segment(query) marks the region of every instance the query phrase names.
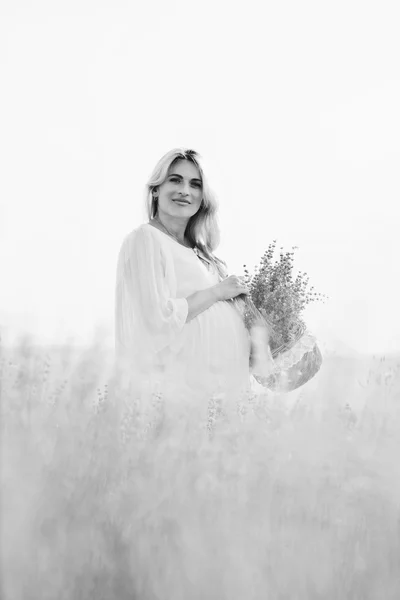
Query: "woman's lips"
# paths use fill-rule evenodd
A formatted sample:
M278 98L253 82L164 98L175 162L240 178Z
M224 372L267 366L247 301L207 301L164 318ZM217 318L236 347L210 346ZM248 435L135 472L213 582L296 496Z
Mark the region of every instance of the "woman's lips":
M185 200L172 200L175 202L181 204L189 204L191 203Z

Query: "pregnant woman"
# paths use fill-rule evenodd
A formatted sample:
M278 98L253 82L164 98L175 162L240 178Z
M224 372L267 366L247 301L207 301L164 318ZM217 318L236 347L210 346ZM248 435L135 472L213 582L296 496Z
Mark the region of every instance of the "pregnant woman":
M228 276L226 264L213 254L219 243L219 230L217 222L217 201L209 186L198 154L193 150L173 149L159 160L146 186L148 221L131 231L124 239L118 258L116 285L115 326L117 359L129 375L132 387L137 395L160 393L171 402L200 402L216 396L234 401L250 389L249 357L251 340L240 314L230 300L241 294L249 294L240 277L234 275Z

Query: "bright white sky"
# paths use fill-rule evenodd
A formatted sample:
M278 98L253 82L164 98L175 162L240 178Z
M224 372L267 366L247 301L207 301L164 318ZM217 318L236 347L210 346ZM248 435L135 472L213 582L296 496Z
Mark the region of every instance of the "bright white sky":
M112 344L116 257L124 236L143 221L143 187L158 158L173 146L196 148L205 159L212 184L220 200L220 219L223 241L217 253L229 263L231 273L243 274L242 265L254 266L273 238L287 250L299 245L295 265L308 274L317 291L331 296L327 304L318 303L307 311L307 322L323 343L338 340L362 353L400 350L399 287L400 42L396 0L281 1L157 1L86 0L59 2L3 0L0 11L0 165L0 323L6 340L29 330L40 341L62 341L69 336L87 342L99 322L107 327Z

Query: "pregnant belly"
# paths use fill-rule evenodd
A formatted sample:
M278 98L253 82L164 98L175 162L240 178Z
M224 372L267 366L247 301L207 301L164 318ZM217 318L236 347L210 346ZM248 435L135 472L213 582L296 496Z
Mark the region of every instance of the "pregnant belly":
M230 380L233 386L242 381L247 381L249 368L250 337L241 317L235 308L228 302L218 302L211 307L187 323L180 334L178 342L179 350L175 355L177 368L184 372L189 380L201 384L204 379L219 381L226 385Z
M230 406L235 406L235 402L240 399L242 392L246 392L250 384L249 364L250 346L250 337L241 316L229 302L218 302L185 325L173 344L158 355L156 371L149 374L149 385L160 384L171 406L178 406L181 399L185 407L188 402L193 406L204 406L204 400L215 396L226 398Z

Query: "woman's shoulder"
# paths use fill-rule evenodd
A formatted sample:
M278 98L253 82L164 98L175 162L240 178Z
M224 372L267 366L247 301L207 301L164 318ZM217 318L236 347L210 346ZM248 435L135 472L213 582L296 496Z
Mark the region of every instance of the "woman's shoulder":
M143 223L136 227L126 234L121 245L121 252L130 257L135 252L144 250L153 253L158 253L165 254L165 245L163 242L163 234L154 227L148 223Z
M140 240L158 240L160 239L157 234L154 233L155 228L148 223L142 223L127 233L124 238L123 243L127 244L136 242Z
M135 264L139 264L143 268L147 268L148 261L152 262L156 260L165 261L168 254L163 246L162 242L158 239L157 235L153 235L152 231L153 227L145 223L136 227L130 231L124 236L119 252L117 262L117 268L118 272L122 272L126 265L136 256Z

